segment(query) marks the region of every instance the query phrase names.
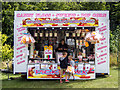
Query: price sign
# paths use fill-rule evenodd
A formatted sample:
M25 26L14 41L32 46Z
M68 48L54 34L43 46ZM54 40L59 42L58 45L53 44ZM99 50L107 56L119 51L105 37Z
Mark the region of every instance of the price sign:
M41 64L41 69L48 69L49 67L49 65L47 64Z
M81 70L83 70L83 63L79 64L78 63L78 68L79 72Z
M52 70L57 70L57 64L52 64Z
M40 70L40 64L35 64L35 70Z
M85 70L90 70L90 64L85 64Z

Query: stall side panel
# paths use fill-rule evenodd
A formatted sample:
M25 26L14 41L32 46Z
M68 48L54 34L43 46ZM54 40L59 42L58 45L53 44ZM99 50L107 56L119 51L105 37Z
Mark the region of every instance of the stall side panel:
M99 18L99 27L95 29L97 30L95 31L99 31L99 33L103 36L101 41L102 42L95 45L96 53L95 51L96 55L95 59L96 61L96 73L109 74L109 13L110 12L106 11L106 17Z
M22 32L23 33L26 33L27 32L26 28L23 28L22 25L22 20L20 21L16 21L15 19L14 24L14 74L19 73L26 73L27 71L27 66L28 58L26 54L27 54L27 47L23 44L21 44L21 39L23 36Z

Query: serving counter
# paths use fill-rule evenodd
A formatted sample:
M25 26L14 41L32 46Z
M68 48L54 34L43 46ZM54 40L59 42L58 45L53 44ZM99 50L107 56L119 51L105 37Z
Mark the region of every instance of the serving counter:
M27 65L27 79L60 79L60 73L59 75L60 69L60 64L58 63L35 63L37 64L33 63L31 63ZM75 63L75 67L74 65L75 70L74 73L75 79L95 79L95 65L91 65L86 63L87 64L81 63ZM65 73L64 71L62 78L65 79ZM72 76L71 75L70 79L74 78Z

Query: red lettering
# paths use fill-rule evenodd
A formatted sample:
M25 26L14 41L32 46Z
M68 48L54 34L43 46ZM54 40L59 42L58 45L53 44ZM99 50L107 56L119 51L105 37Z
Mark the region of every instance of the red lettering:
M20 64L26 61L24 60L19 62L16 64Z
M18 12L17 17L33 17L34 14L32 13L23 13L21 14L19 13Z
M40 70L40 73L44 74L45 71L44 70Z
M54 73L56 72L52 70L52 73Z
M45 73L46 74L50 74L50 71L49 73L50 70L45 70L44 74Z
M82 74L86 74L86 69L85 71L83 70Z
M88 17L92 14L88 13L83 13L82 12L81 17Z
M38 70L35 70L36 74L38 73Z
M106 17L106 14L104 13L95 13L91 16L96 17Z

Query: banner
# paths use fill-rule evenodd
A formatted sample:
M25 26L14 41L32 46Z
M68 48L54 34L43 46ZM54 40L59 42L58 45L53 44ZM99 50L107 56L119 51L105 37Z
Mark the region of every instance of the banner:
M36 70L36 65L28 65L27 78L28 79L60 79L60 72L59 74L60 70L60 66L56 64L48 64L45 68L45 65L43 69L43 64L41 64L41 68L39 67L41 69L38 69L38 66ZM75 65L74 73L75 79L95 79L95 66L93 65L89 66L89 70L88 68L87 70L83 64L81 64L83 69L79 70L81 69L78 69L78 65ZM63 74L62 78L65 79L65 72L63 72ZM70 79L74 78L72 76L71 75Z
M23 27L69 27L67 26L71 27L86 26L98 26L98 19L92 18L78 17L72 17L70 18L37 18L33 19L31 18L27 18L23 20Z

